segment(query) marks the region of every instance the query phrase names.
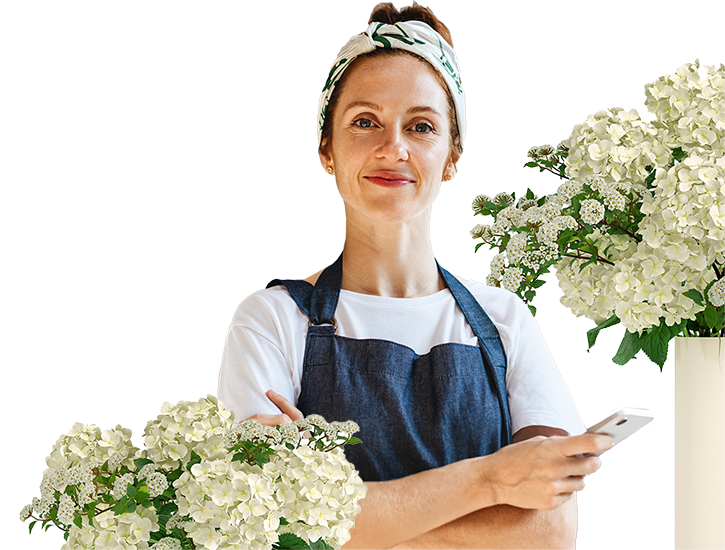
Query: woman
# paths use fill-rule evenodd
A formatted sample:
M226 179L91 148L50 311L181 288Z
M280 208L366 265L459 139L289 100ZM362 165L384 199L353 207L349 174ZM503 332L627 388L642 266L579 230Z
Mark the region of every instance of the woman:
M355 37L341 50L325 85L320 104L320 161L335 180L345 205L346 235L342 255L333 265L303 281L277 280L242 303L230 326L219 382L219 398L241 418L254 417L269 426L317 413L330 420L356 420L363 443L346 451L369 488L346 547L573 547L576 534L576 506L573 493L583 488L583 477L599 468L597 457L576 457L608 449L612 439L588 434L561 438L583 431L576 410L528 310L512 293L471 282L462 282L437 265L430 245L430 210L442 183L453 178L465 138L465 107L457 63L448 30L428 10L417 5L399 12L389 3L374 9L367 32Z

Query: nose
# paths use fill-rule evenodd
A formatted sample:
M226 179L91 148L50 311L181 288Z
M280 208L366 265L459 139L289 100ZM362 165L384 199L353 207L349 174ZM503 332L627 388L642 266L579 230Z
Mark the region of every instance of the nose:
M377 153L378 158L383 158L395 162L408 160L408 153L407 146L403 129L396 127L387 127L381 134L381 141L378 148Z

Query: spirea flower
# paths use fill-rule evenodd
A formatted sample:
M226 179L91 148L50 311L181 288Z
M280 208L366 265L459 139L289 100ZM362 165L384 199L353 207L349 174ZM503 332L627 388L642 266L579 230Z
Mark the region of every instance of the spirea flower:
M126 493L129 485L134 483L134 476L132 473L128 473L116 479L111 494L115 499L120 500Z
M580 214L582 222L593 225L599 222L604 218L605 210L604 205L600 202L594 199L587 199L583 201L582 200Z
M181 542L177 539L169 537L166 537L161 539L151 547L154 550L181 550Z
M520 268L513 267L505 268L501 281L501 286L512 292L516 292L518 289L523 279L523 274Z
M156 472L151 474L147 477L146 482L150 498L155 498L160 495L166 490L169 485L168 481L165 475L159 472Z
M485 202L490 202L493 200L489 196L482 194L477 196L476 196L471 205L472 209L476 212L485 208Z
M513 196L509 193L505 192L501 192L494 196L492 200L495 204L506 207L512 205L514 201Z
M69 495L65 494L60 495L57 517L59 522L67 526L72 524L76 508L75 504Z
M711 304L716 307L722 307L725 303L725 277L719 280L711 286L708 292L708 298Z
M26 520L31 517L33 510L33 506L34 505L31 504L24 506L20 513L20 520L24 522Z
M481 238L483 235L484 230L482 224L478 224L471 229L470 233L472 238L475 239Z

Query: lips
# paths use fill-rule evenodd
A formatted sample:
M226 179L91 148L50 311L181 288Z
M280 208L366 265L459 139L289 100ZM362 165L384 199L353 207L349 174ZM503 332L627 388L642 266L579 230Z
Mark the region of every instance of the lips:
M414 182L414 179L410 176L406 174L388 171L374 171L363 177L373 183L385 187L401 187Z

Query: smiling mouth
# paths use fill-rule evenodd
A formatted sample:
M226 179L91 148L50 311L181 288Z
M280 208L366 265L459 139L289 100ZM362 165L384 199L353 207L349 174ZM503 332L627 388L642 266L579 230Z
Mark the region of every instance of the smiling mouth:
M376 185L379 185L383 187L402 187L413 182L410 180L402 177L400 178L390 177L392 178L386 178L379 176L365 176L366 180L370 181Z

